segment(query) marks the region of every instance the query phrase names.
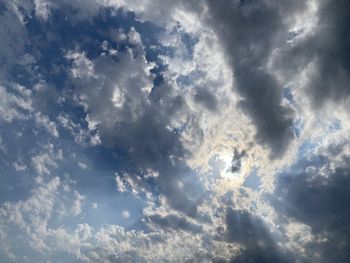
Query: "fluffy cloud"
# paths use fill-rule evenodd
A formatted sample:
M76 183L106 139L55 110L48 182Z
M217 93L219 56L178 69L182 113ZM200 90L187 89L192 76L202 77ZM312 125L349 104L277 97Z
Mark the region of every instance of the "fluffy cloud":
M345 11L348 6L345 2L318 1L139 1L117 0L62 1L36 0L32 1L4 1L0 3L1 37L0 56L4 62L0 69L0 165L4 182L1 187L0 229L1 257L17 262L49 261L84 262L309 262L348 261L346 246L350 241L347 222L349 154L349 130L347 83L347 22Z

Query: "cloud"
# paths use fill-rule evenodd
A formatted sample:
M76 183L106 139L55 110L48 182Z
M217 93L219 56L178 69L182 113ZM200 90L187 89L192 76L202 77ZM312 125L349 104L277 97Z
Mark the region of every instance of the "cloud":
M279 44L281 37L286 29L283 20L285 18L287 7L290 14L302 4L298 1L294 4L285 2L282 5L265 1L258 2L254 1L234 2L223 1L217 2L208 1L208 23L219 37L231 65L234 76L234 86L242 96L242 98L239 104L249 115L257 128L257 140L264 145L268 145L271 149L274 157L286 151L287 147L294 136L292 130L293 115L292 111L289 107L282 104L282 92L283 84L278 83L273 73L269 71L267 67L268 61L274 50Z
M123 153L116 156L116 160L121 163L120 170L127 172L135 185L146 185L146 188L151 186L146 178L142 178L144 172L150 170L156 171L160 175L154 180L158 189L165 195L173 206L195 216L196 210L196 204L200 202L200 198L194 197L199 193L186 191L192 185L189 180L184 180L185 176L191 172L186 166L182 159L187 154L178 135L172 129L172 115L181 115L186 107L186 103L180 94L163 94L161 104L152 100L152 76L150 71L154 65L146 60L144 48L138 37L134 49L128 49L123 52L98 57L93 61L88 59L84 53L77 53L68 52L67 59L72 61L71 78L72 83L79 87L78 103L84 106L88 114L86 118L90 127L96 128L99 134L104 147ZM120 177L116 177L118 186L121 191L125 190ZM60 117L61 123L68 127L67 119ZM132 39L137 33L134 28L128 33L133 35ZM137 173L141 174L142 180L138 180ZM171 88L164 85L163 89L169 88L171 93ZM89 70L85 70L88 64ZM179 188L180 183L183 187Z
M243 250L241 254L233 258L230 262L294 262L292 254L285 254L274 242L271 235L264 224L263 221L245 211L236 211L229 207L227 210L226 219L226 225L227 229L224 237L229 241L238 243L243 245Z
M78 162L78 165L81 169L86 170L88 167L85 163L81 162Z
M1 10L0 19L2 25L0 29L0 35L2 36L2 40L0 46L0 57L3 62L0 68L1 70L8 69L8 66L14 61L16 61L19 56L24 53L25 45L27 38L27 33L24 26L24 19L21 13L19 8L16 4L9 1L6 1L1 3L0 10Z
M79 123L75 123L68 114L61 113L57 118L58 123L66 130L70 133L76 143L83 146L87 147L88 146L95 146L101 144L101 140L98 133L93 125L89 127L89 125L87 128L83 128L81 124Z
M246 151L244 150L243 150L240 152L239 152L236 147L234 150L234 155L233 155L231 171L232 173L239 172L241 168L242 164L242 157L243 159L246 155Z
M56 123L51 121L50 120L47 116L43 115L39 112L35 114L35 121L37 125L41 128L45 129L50 135L57 138L58 136L59 138L59 132L58 134Z
M19 202L15 204L5 203L1 208L1 224L2 228L7 227L7 232L10 226L15 227L12 231L24 229L29 226L36 231L40 231L32 234L30 230L28 231L29 239L26 238L31 248L38 250L44 250L48 248L43 242L37 239L37 234L39 234L45 226L54 208L55 197L55 193L60 185L60 180L57 176L45 185L39 186L33 193L32 197L24 202ZM9 243L16 242L12 238ZM23 242L23 238L22 240L19 242Z
M55 148L53 144L48 144L43 146L40 152L36 153L31 156L31 162L32 166L36 172L40 175L45 174L49 174L51 169L52 168L56 168L57 166L56 160L57 161L62 159L62 155L63 153L61 149L55 151Z
M2 258L11 258L16 261L29 262L48 257L52 259L60 258L69 261L79 260L83 262L113 262L123 260L128 260L134 262L155 262L166 259L172 261L193 259L194 253L199 257L208 258L201 248L201 239L186 232L176 232L171 233L160 230L145 233L141 231L132 230L128 231L120 225L107 224L100 228L95 228L85 223L71 223L69 227L62 225L64 219L68 219L68 222L73 222L73 218L80 214L81 208L80 202L84 199L81 195L71 188L75 185L66 180L55 177L49 181L40 179L27 199L17 202L7 202L0 207L0 230L2 234L0 240L4 245L0 251ZM175 222L175 226L186 226L174 217L168 222ZM64 217L58 217L59 213Z
M122 217L125 219L131 218L130 217L130 213L126 210L125 209L122 213Z
M350 185L348 176L349 172L349 159L348 155L342 155L340 161L333 161L334 153L328 151L326 155L315 156L308 161L301 162L291 171L281 175L277 189L277 195L278 199L275 199L275 204L280 212L311 227L311 231L315 237L306 247L307 254L312 260L320 262L329 262L335 260L345 262L349 260L349 254L345 246L349 242L350 232L349 234L348 206L349 198L348 189Z
M285 1L147 1L110 0L68 1L35 0L24 2L17 1L0 3L0 19L6 22L0 31L4 40L0 46L0 56L5 63L0 69L0 95L4 98L0 103L0 168L4 172L0 198L0 256L13 261L26 262L46 260L72 262L254 262L336 261L337 257L345 262L349 257L345 247L349 240L346 206L348 202L349 132L346 82L348 78L347 67L345 2Z
M0 85L0 94L3 99L0 105L1 119L5 121L10 122L15 119L24 119L29 117L29 114L32 110L32 104L31 91L22 86L18 85L11 85L11 91Z
M205 107L212 111L215 111L217 108L217 103L216 99L213 94L206 90L199 90L195 95L194 97L195 101L200 103L201 104Z
M288 64L282 63L288 72L288 68L297 72L301 72L306 71L308 67L311 68L305 88L306 94L310 97L312 102L315 107L319 107L329 100L339 101L348 96L349 64L349 55L347 47L349 43L349 34L348 17L345 10L349 9L349 3L346 1L323 1L318 4L314 15L313 28L312 32L300 33L302 37L294 41L292 47L284 53L281 59L290 61Z
M202 231L202 228L198 225L194 224L183 218L176 215L171 215L171 214L164 217L155 214L153 215L148 217L148 219L151 223L155 224L163 229L168 229L176 231L182 230L194 233L198 233Z

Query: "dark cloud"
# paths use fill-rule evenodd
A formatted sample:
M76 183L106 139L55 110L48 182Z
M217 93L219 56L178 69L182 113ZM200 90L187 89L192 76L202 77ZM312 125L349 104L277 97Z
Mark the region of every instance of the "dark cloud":
M343 161L347 164L336 167L334 170L328 170L326 176L319 174L319 168L328 163L329 161L327 156L318 156L313 162L308 161L299 163L291 172L282 174L277 185L277 197L274 201L275 206L280 213L308 225L312 228L312 233L323 241L319 243L315 242L306 247L310 262L350 262L350 253L348 247L350 240L350 161L349 157L343 157ZM320 259L316 257L319 255Z
M113 131L108 130L109 135L102 133L102 138L107 138L106 146L112 146L118 151L127 153L127 156L121 155L124 160L129 159L123 166L127 167L131 165L140 169L145 169L156 168L163 165L169 161L170 154L177 158L184 156L186 152L179 140L178 135L167 129L168 120L161 117L159 113L154 109L144 109L145 111L143 115L134 121L116 122L113 128Z
M273 241L271 241L267 231L263 225L262 221L255 217L250 215L247 211L236 211L229 207L226 213L226 224L227 228L226 239L232 242L237 242L249 246L256 246L259 241L265 244L269 244Z
M234 152L233 158L232 160L231 171L232 173L239 172L241 168L242 164L242 157L243 159L246 155L248 153L244 150L240 151L236 148L235 147Z
M212 111L216 111L217 109L217 101L214 95L207 90L205 89L201 89L196 93L194 97L195 101L201 104L209 110Z
M221 1L207 1L209 9L209 15L208 22L215 31L220 39L227 55L228 60L232 67L235 79L235 86L241 95L242 99L240 105L249 115L252 119L257 129L257 142L267 145L271 148L272 152L271 156L276 157L285 151L289 143L293 139L292 124L292 110L282 105L282 88L274 77L272 73L267 70L266 65L271 54L276 47L281 44L281 38L287 31L284 21L286 14L286 10L291 13L301 6L301 1L274 3L267 1Z
M318 15L319 17L319 24L317 27L317 32L314 38L310 40L309 49L305 49L305 52L312 51L308 54L313 54L316 61L316 72L312 79L310 88L316 103L321 102L329 97L339 99L349 95L350 91L350 87L349 83L350 77L350 53L349 49L350 43L350 19L349 15L350 5L349 1L343 0L338 1L326 1L321 7Z
M177 216L177 215L172 214L170 215L164 216L164 217L160 215L153 215L147 218L151 221L151 222L155 224L164 229L168 229L172 230L177 231L181 230L194 233L198 233L202 231L202 227L189 221L184 217Z
M230 262L236 263L241 262L263 263L264 262L293 262L293 256L283 251L279 250L271 236L271 235L264 225L264 223L258 218L248 213L247 211L235 210L229 207L227 210L226 219L226 223L227 231L226 229L225 239L230 242L238 243L243 246L243 250L240 255L232 258Z
M255 248L250 248L249 250L245 250L238 256L234 258L229 262L232 263L248 263L246 262L253 263L268 263L273 262L280 263L295 262L291 259L286 259L285 257L281 257L276 251L274 247L270 247L262 249L262 248L257 247Z
M120 171L124 171L133 176L139 172L149 169L159 173L159 177L149 182L146 178L140 183L151 191L158 191L166 196L170 205L176 209L184 212L188 215L193 216L197 215L197 205L201 203L203 192L200 185L197 184L198 180L197 175L192 172L182 160L189 154L183 147L178 134L166 128L169 123L169 119L166 114L174 113L182 108L181 98L177 97L168 101L167 109L164 109L164 114L152 105L143 109L144 113L138 118L133 121L128 120L121 122L116 122L112 130L106 130L107 134L101 133L105 147L110 148L119 153L114 157L119 164Z
M314 31L303 39L297 39L290 50L284 53L280 66L284 68L286 72L292 76L299 70L304 70L311 62L313 65L313 72L309 75L307 87L307 91L312 99L314 106L321 106L326 100L330 99L338 101L349 95L350 91L349 81L350 79L350 53L349 49L350 41L350 22L349 13L350 5L349 1L343 0L331 1L328 0L324 1L318 1L319 9L317 13L317 22L315 26Z

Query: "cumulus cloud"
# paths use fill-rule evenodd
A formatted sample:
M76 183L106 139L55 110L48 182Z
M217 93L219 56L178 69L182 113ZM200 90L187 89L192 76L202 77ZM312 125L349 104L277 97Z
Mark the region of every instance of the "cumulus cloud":
M31 158L31 162L32 166L36 172L40 175L45 174L49 174L51 169L57 167L57 165L56 161L62 159L62 154L63 154L61 149L57 150L55 148L53 144L48 144L43 146L41 150L37 153L33 154Z
M69 262L309 262L349 261L346 249L349 239L347 216L348 197L349 145L347 38L348 32L345 1L223 1L147 1L111 0L68 1L34 0L32 1L0 1L1 38L0 55L3 63L0 67L0 165L2 182L0 196L0 256L14 262L64 261Z
M38 126L44 129L51 135L56 138L59 137L59 132L58 134L56 123L52 122L48 117L39 113L36 113L35 116L35 121Z
M125 209L122 213L123 218L126 219L130 218L130 213L126 210Z

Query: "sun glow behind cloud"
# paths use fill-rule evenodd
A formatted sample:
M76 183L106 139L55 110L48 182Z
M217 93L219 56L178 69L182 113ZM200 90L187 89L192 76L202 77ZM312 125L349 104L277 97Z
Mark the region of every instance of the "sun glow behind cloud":
M350 78L347 47L349 29L345 11L350 5L345 1L210 1L111 0L101 1L14 1L0 0L0 58L3 63L0 68L0 173L0 257L10 262L184 262L335 262L349 262L345 247L350 240L347 206L349 181L349 95L347 84Z

